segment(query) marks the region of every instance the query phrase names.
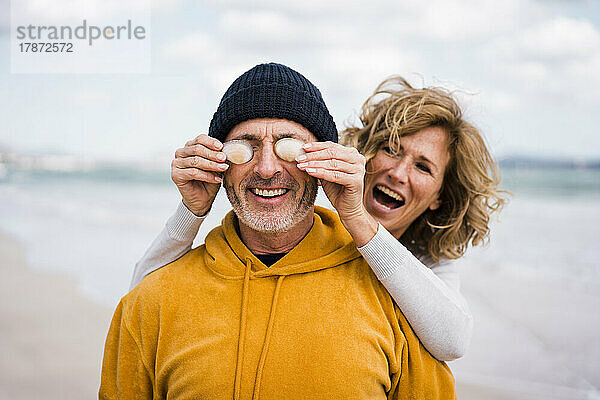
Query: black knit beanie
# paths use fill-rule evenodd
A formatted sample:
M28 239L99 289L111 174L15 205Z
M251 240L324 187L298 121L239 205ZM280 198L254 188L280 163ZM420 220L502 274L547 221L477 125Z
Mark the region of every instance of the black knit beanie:
M302 75L294 70L284 65L275 63L259 64L243 74L234 81L224 94L210 124L209 135L223 142L234 126L243 121L258 118L281 118L297 122L305 127L316 136L319 141L338 141L337 129L317 87Z

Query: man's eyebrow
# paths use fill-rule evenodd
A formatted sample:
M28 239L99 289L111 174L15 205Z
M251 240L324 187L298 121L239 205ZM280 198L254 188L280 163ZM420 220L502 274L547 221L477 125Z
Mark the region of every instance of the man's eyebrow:
M273 137L275 141L276 141L283 138L294 138L299 140L304 141L302 136L295 134L287 132L282 133L278 134L277 134Z
M275 141L279 140L283 138L294 138L303 141L303 142L307 140L301 135L296 134L289 132L284 132L277 134L273 135L273 140ZM262 140L262 135L260 136L255 134L249 133L245 133L235 138L235 140L240 140L253 141L253 142Z
M245 133L245 134L239 136L234 139L237 140L256 141L257 141L261 140L260 139L257 135L249 133Z

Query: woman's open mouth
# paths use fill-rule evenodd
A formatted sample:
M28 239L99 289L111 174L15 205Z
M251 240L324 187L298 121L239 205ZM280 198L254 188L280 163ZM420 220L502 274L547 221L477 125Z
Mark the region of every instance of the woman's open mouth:
M405 204L405 200L401 195L382 185L376 185L373 190L373 197L376 202L381 205L390 210L396 209L401 207Z

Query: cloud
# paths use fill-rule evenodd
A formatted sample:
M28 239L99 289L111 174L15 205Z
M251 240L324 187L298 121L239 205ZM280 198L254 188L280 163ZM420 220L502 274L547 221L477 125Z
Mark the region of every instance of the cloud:
M577 62L567 63L565 70L569 76L578 76L591 82L600 83L600 53L598 51L594 54L584 62Z
M518 20L519 10L526 7L513 0L500 2L488 0L452 2L433 0L426 2L415 0L396 2L380 0L371 0L368 7L354 2L309 0L305 2L282 2L278 0L257 0L250 2L238 0L224 2L210 1L203 2L217 11L215 21L210 27L204 27L197 32L211 37L220 48L228 49L227 53L238 63L241 57L239 53L291 56L296 53L298 58L312 59L328 52L353 53L349 48L359 49L363 52L390 53L383 60L407 53L412 55L424 51L418 47L427 40L443 43L455 41L477 41L488 36L511 29ZM197 63L197 56L192 53L188 56L191 62ZM353 64L346 64L346 68L353 68Z
M218 45L215 38L203 32L195 32L179 38L169 43L161 49L164 56L172 58L176 61L185 61L194 65L203 66L212 65L222 61L224 56L222 47Z
M409 13L410 17L404 25L400 25L405 33L411 33L415 36L437 40L450 41L462 41L467 40L473 42L500 32L504 32L514 27L519 19L519 3L515 0L500 1L488 0L468 0L457 2L450 2L442 0L433 0L425 2L419 1L411 4L411 8L404 11Z
M4 35L8 33L10 28L10 0L0 0L0 36Z
M223 93L235 78L258 62L268 60L257 60L255 53L251 50L238 48L221 40L217 37L204 32L194 32L175 39L162 46L159 51L162 57L167 59L171 64L171 68L179 67L186 71L192 71L203 78L208 96L218 97Z
M515 0L499 2L489 0L460 2L407 0L402 2L371 0L368 7L358 6L353 2L311 0L307 3L258 0L250 2L238 0L223 2L203 2L217 12L211 24L181 36L164 45L161 54L175 64L201 68L203 74L217 93L225 89L237 75L258 62L277 61L296 67L321 84L324 93L328 93L343 109L360 104L384 78L396 74L409 76L414 73L440 73L437 54L432 55L431 43L443 44L463 42L468 44L510 31L519 20L519 8L527 8Z
M566 98L578 100L567 102L573 106L597 104L592 95L600 89L600 30L588 20L559 16L539 21L526 28L495 39L481 50L482 61L489 66L490 72L508 85L514 87L533 101L550 104L561 102ZM579 95L573 96L576 91Z
M410 50L402 39L389 34L385 27L374 25L369 21L353 18L341 21L337 18L329 18L327 13L315 18L304 15L291 15L288 10L281 7L275 9L245 8L225 9L216 16L214 25L182 36L164 45L161 54L175 64L185 64L201 68L206 80L214 88L215 94L221 94L235 77L256 63L271 61L281 62L296 68L316 83L326 95L336 99L342 104L351 98L353 106L358 106L382 79L393 74L422 71L423 61L418 51Z
M480 96L484 99L483 102L487 108L486 112L494 111L507 112L512 112L519 111L521 106L521 102L519 98L516 94L500 90L486 92L484 96Z
M65 22L84 18L90 20L115 16L122 14L129 10L133 12L150 11L150 0L130 0L122 2L115 0L107 0L100 2L96 0L79 0L75 2L67 0L30 0L22 2L13 2L14 10L18 15L36 22L53 23Z
M305 38L302 34L303 28L301 21L290 18L283 13L272 10L249 11L231 10L223 13L219 19L218 26L219 30L227 40L244 46L261 47L301 46Z
M272 38L272 34L277 34L280 39L289 40L295 38L299 32L298 24L280 12L269 10L244 12L237 10L224 12L219 24L221 29L232 34L241 35L248 34L255 38Z
M222 93L236 77L256 63L270 61L282 62L302 72L321 89L326 101L338 123L356 110L381 81L392 74L402 75L417 85L436 85L452 89L463 88L467 93L455 92L468 117L488 132L501 133L501 144L508 146L518 143L528 134L533 137L530 127L544 127L544 146L560 149L565 127L581 137L589 137L598 124L600 57L598 21L589 16L589 2L518 0L428 0L371 0L367 3L332 0L283 1L279 0L202 0L196 3L177 0L134 0L132 11L145 9L143 5L151 2L153 15L152 36L154 74L139 78L139 88L154 88L121 108L139 110L145 125L119 123L119 134L138 128L157 142L165 140L164 130L177 130L183 143L189 134L186 126L205 125ZM92 16L126 15L129 2L92 0L14 0L19 4L33 4L32 11L47 18L77 18L80 23L83 14L92 22ZM102 132L111 129L111 119L105 117L113 108L106 107L96 120L99 131L90 133L103 139ZM63 122L55 117L56 109L46 105L57 102L43 100L36 111L42 118L55 118L59 127ZM76 104L105 103L101 93L93 92L78 100ZM128 87L129 79L107 84L120 93ZM60 97L63 89L52 89L53 97ZM0 13L3 5L8 11L8 0L0 0ZM557 121L547 122L549 115L557 115ZM30 96L39 97L32 84ZM74 135L80 123L72 123ZM167 96L170 88L178 91ZM88 7L98 3L98 10ZM169 82L157 88L158 82Z
M325 18L331 20L338 17L346 15L357 16L355 15L378 13L385 7L389 10L395 4L384 0L371 0L368 8L359 2L350 2L346 0L307 0L301 1L261 0L246 1L248 0L207 0L203 3L209 7L223 11L234 10L243 11L274 11L301 18Z
M511 75L523 81L532 82L539 82L547 80L551 78L551 69L544 63L537 61L530 61L522 60L511 64L506 65L506 71Z
M592 23L586 20L562 17L558 17L553 19L544 21L498 44L504 47L504 53L508 57L523 59L531 59L549 62L563 62L575 59L586 59L600 51L600 33Z
M394 48L392 44L382 44L369 47L342 47L324 50L316 59L318 68L326 78L325 80L331 88L341 93L360 93L364 95L371 92L380 81L393 74L416 72L421 70L421 60L417 53L401 52Z
M526 32L522 39L522 47L536 53L540 57L550 60L578 58L585 59L594 54L598 54L600 50L600 33L592 23L583 19L575 19L560 17L544 23L528 32Z
M365 38L377 35L377 30L362 30L358 23L346 24L329 20L323 16L316 18L294 15L278 10L225 10L218 19L216 37L230 45L257 52L264 51L276 50L280 53L317 51L322 48L353 45L360 46Z
M80 0L76 1L66 0L33 0L13 1L11 10L11 0L0 0L0 36L6 34L10 31L11 17L14 24L28 23L45 24L64 24L78 22L86 18L92 24L99 20L118 19L116 23L128 18L140 18L149 19L151 12L159 13L172 12L180 8L183 0Z
M142 15L148 17L153 10L154 12L177 9L181 4L182 0L79 0L75 1L69 0L26 0L24 1L13 1L14 12L25 19L29 19L38 23L64 23L85 19L92 20L114 18L130 18Z
M346 0L307 0L301 1L261 0L248 1L244 0L206 0L204 4L223 13L232 11L244 16L253 13L277 13L316 27L327 24L340 26L340 20L358 29L367 23L375 30L384 26L388 30L412 33L421 37L450 40L459 39L470 39L475 35L504 30L514 25L519 19L519 13L528 7L522 0L507 0L500 2L492 0L463 0L459 1L431 0L426 2L419 0L390 1L386 0L370 0L366 6L364 2L350 2ZM362 32L368 35L368 30Z

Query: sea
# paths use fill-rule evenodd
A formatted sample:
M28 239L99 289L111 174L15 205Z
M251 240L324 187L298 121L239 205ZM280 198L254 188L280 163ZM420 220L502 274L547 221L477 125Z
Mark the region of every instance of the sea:
M597 398L600 381L600 286L600 259L598 252L600 237L600 169L522 168L504 168L502 172L502 188L507 191L508 203L492 221L489 242L486 246L471 249L461 262L464 294L472 304L477 327L468 356L455 363L456 377L469 381L486 380L499 386L510 384L528 387L533 382L549 393L565 395L551 398ZM18 239L24 246L29 264L33 269L48 270L70 276L85 296L113 308L128 290L134 267L179 204L180 196L167 170L143 169L124 166L106 166L75 170L56 170L5 168L0 171L0 231ZM231 208L222 190L195 241L196 246L202 243L207 233L216 226ZM546 320L560 318L570 312L578 318L567 338L545 334L544 330L564 331L564 326L547 328ZM528 341L524 348L542 349L527 356L538 360L520 359L527 351L509 352L517 341ZM559 294L535 300L535 287L543 292L546 286ZM562 355L545 360L539 357L555 349ZM553 311L546 308L553 302L568 305ZM331 208L321 192L316 203ZM551 368L527 368L528 364L550 364ZM575 293L579 296L570 305L565 293ZM520 303L537 305L526 313ZM522 333L507 339L514 331ZM570 358L571 352L577 352L577 358Z

